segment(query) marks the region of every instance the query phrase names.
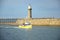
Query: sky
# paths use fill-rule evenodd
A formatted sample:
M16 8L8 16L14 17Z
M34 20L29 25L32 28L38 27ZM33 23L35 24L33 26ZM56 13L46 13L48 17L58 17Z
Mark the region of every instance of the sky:
M0 18L26 18L26 17L28 13L28 9L27 8L29 4L31 5L32 9L32 18L54 18L52 17L56 18L60 18L60 0L0 0Z

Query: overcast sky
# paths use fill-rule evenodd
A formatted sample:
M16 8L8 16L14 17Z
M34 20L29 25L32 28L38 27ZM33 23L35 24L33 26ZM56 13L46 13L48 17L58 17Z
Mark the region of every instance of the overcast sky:
M51 17L60 18L60 0L0 0L0 18L11 18L9 17L14 18L25 18L26 17L28 12L27 8L30 3L32 7L32 17L35 18L46 18Z

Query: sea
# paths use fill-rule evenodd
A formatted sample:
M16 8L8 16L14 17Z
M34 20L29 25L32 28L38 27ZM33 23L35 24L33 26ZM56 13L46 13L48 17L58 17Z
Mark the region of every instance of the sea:
M32 29L22 29L17 26L6 25L2 24L1 26L0 24L0 40L60 40L60 26L32 26ZM14 22L18 19L0 19L0 22Z
M0 25L0 40L60 40L60 26L32 26L32 29L22 29L17 26L5 25Z

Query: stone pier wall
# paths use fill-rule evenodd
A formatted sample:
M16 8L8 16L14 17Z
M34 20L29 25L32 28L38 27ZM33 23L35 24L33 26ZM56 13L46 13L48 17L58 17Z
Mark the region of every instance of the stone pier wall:
M28 22L29 22L33 25L60 25L60 19L21 19L16 21L17 24L21 24L27 21Z
M17 19L16 21L12 22L1 22L0 20L0 24L4 24L13 25L18 25L22 24L26 22L29 22L33 25L44 25L42 26L49 25L57 25L58 26L59 25L60 27L60 19L54 19L50 18L52 19L47 18L46 20L45 18L41 19L43 18L39 19L34 18L32 19ZM4 19L3 18L3 20L4 20Z

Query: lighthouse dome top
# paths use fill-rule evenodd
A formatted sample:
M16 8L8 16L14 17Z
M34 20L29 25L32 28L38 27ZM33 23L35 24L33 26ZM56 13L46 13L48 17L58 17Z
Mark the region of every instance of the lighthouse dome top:
M31 5L28 5L28 9L32 9Z

